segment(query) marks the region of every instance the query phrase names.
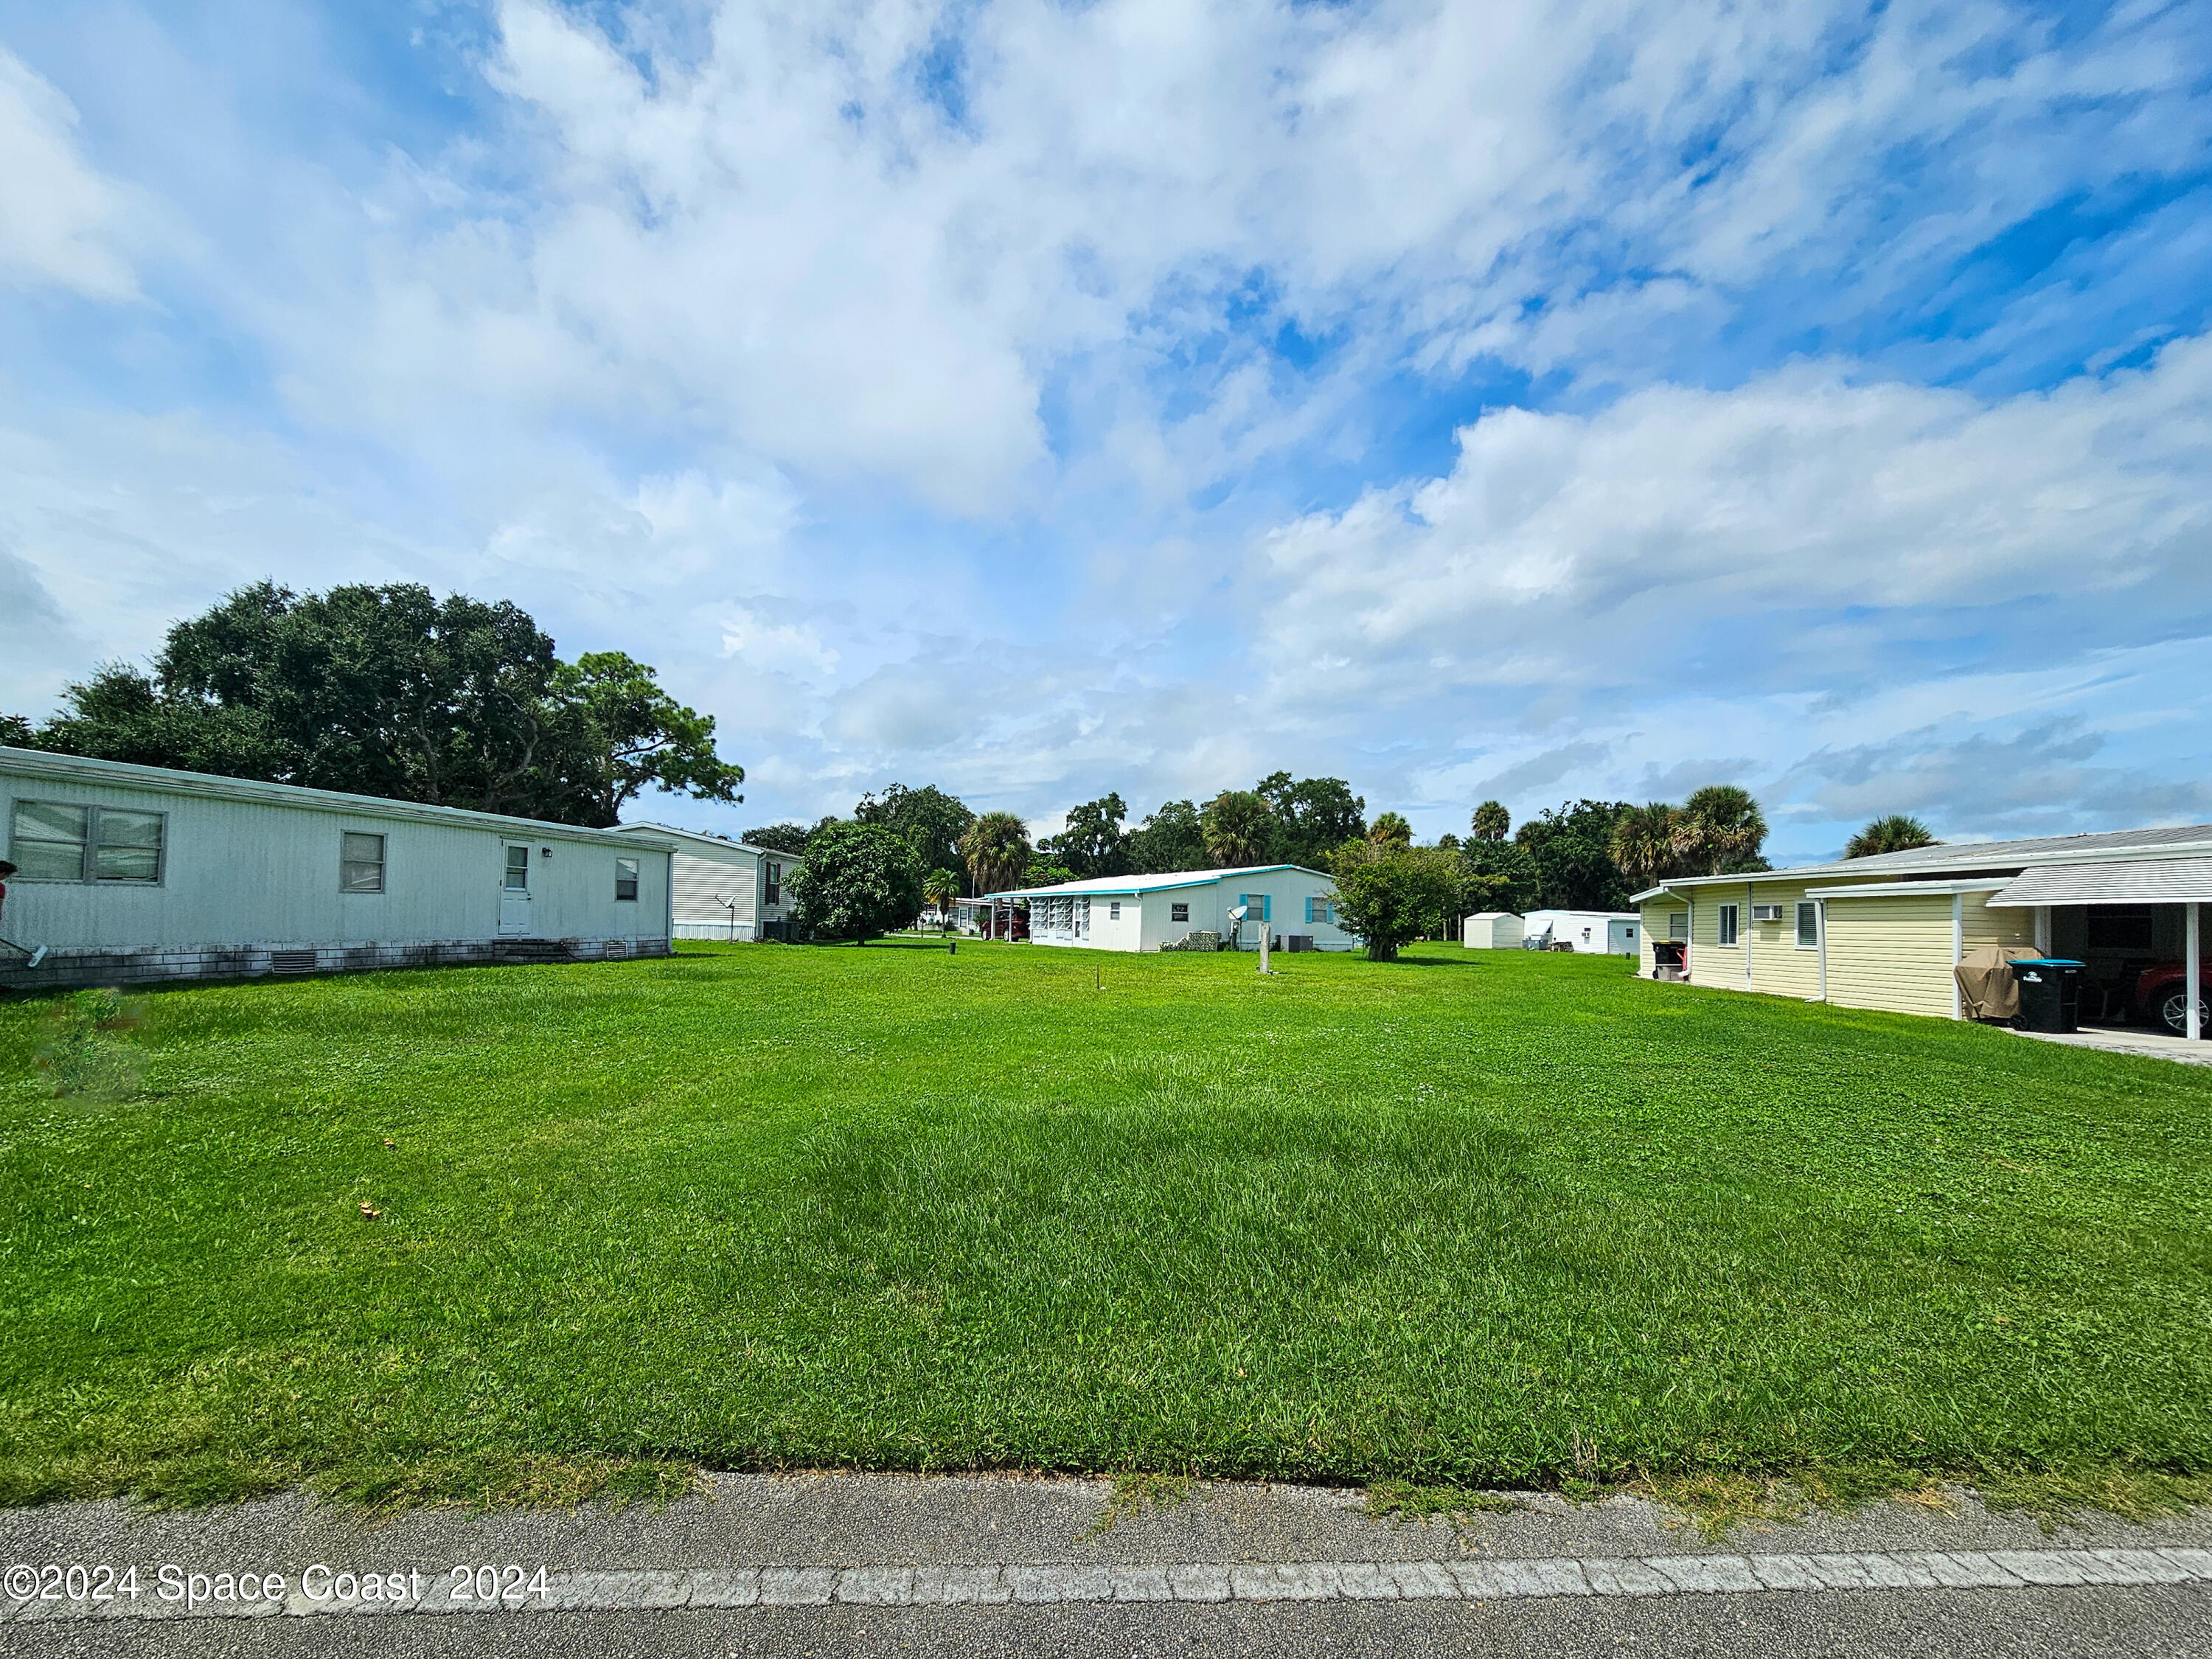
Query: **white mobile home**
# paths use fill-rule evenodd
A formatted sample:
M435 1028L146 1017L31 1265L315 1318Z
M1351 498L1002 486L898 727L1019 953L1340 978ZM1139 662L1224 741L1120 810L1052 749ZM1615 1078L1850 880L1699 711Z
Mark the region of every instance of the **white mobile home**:
M1637 956L1639 951L1642 919L1638 912L1613 913L1577 910L1539 910L1528 913L1523 922L1525 938L1530 942L1548 939L1548 945L1540 948L1568 949L1582 953Z
M1463 945L1468 948L1501 949L1519 949L1525 935L1523 918L1512 913L1480 913L1466 918L1463 926Z
M1129 951L1149 951L1179 946L1193 934L1216 935L1230 948L1258 950L1262 928L1267 928L1273 949L1349 951L1360 941L1341 927L1332 879L1323 873L1289 864L1139 876L1105 878L985 895L995 916L1018 902L1027 906L1028 937L1034 943ZM1229 912L1240 906L1248 912L1241 925Z
M0 988L24 988L483 962L659 956L668 951L670 844L643 836L436 806L11 748L0 748L0 814L12 863L0 925Z
M788 896L784 884L803 860L797 856L739 841L647 823L621 825L620 831L673 844L672 934L674 938L750 941L789 938Z

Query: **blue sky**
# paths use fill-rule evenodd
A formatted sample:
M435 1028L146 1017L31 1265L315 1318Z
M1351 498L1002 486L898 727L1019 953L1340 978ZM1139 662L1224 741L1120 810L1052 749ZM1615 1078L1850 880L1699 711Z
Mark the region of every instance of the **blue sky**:
M1139 811L1274 771L1340 775L1434 836L1497 793L1520 816L1573 795L1644 799L1731 780L1761 796L1783 857L1825 855L1869 815L1909 810L1955 837L2212 819L2212 30L2191 7L1279 4L1246 0L749 4L0 5L0 706L39 714L95 661L148 654L166 625L243 581L413 580L523 603L569 652L617 647L656 664L751 773L743 807L653 803L656 815L708 829L847 810L863 788L932 781L1051 829L1068 805L1115 788Z

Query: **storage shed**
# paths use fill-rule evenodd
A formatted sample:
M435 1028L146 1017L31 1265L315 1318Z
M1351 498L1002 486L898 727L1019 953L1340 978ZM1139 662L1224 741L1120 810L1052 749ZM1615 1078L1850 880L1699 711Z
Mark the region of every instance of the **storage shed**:
M1199 934L1202 945L1217 937L1230 949L1257 950L1264 927L1274 949L1350 950L1360 942L1340 924L1332 878L1321 872L1286 864L1085 880L983 896L1000 913L1018 904L1026 907L1028 938L1036 943L1135 952L1176 948ZM1228 914L1241 905L1248 913L1241 923Z
M1463 926L1463 945L1468 948L1496 949L1519 949L1524 936L1523 918L1513 913L1480 913L1466 918Z
M500 961L623 957L668 952L670 843L645 836L0 746L0 817L18 873L7 880L0 934L23 950L0 945L0 988L28 988Z
M803 861L799 857L741 841L649 823L620 825L620 832L673 844L672 937L681 939L750 941L789 938L789 914L785 883Z

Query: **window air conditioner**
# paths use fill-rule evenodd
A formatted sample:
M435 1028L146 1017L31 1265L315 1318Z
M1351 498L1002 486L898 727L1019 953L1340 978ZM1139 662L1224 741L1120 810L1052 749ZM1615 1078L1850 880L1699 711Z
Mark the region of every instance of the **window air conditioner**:
M1753 922L1764 922L1778 923L1784 920L1785 907L1778 903L1755 903L1751 908L1751 918Z

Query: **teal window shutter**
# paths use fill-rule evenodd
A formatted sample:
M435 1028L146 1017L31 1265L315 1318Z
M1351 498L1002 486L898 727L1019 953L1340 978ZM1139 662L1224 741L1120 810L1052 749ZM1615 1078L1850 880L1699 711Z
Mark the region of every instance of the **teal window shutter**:
M1315 921L1314 911L1314 899L1310 896L1304 900L1304 921L1310 925Z

